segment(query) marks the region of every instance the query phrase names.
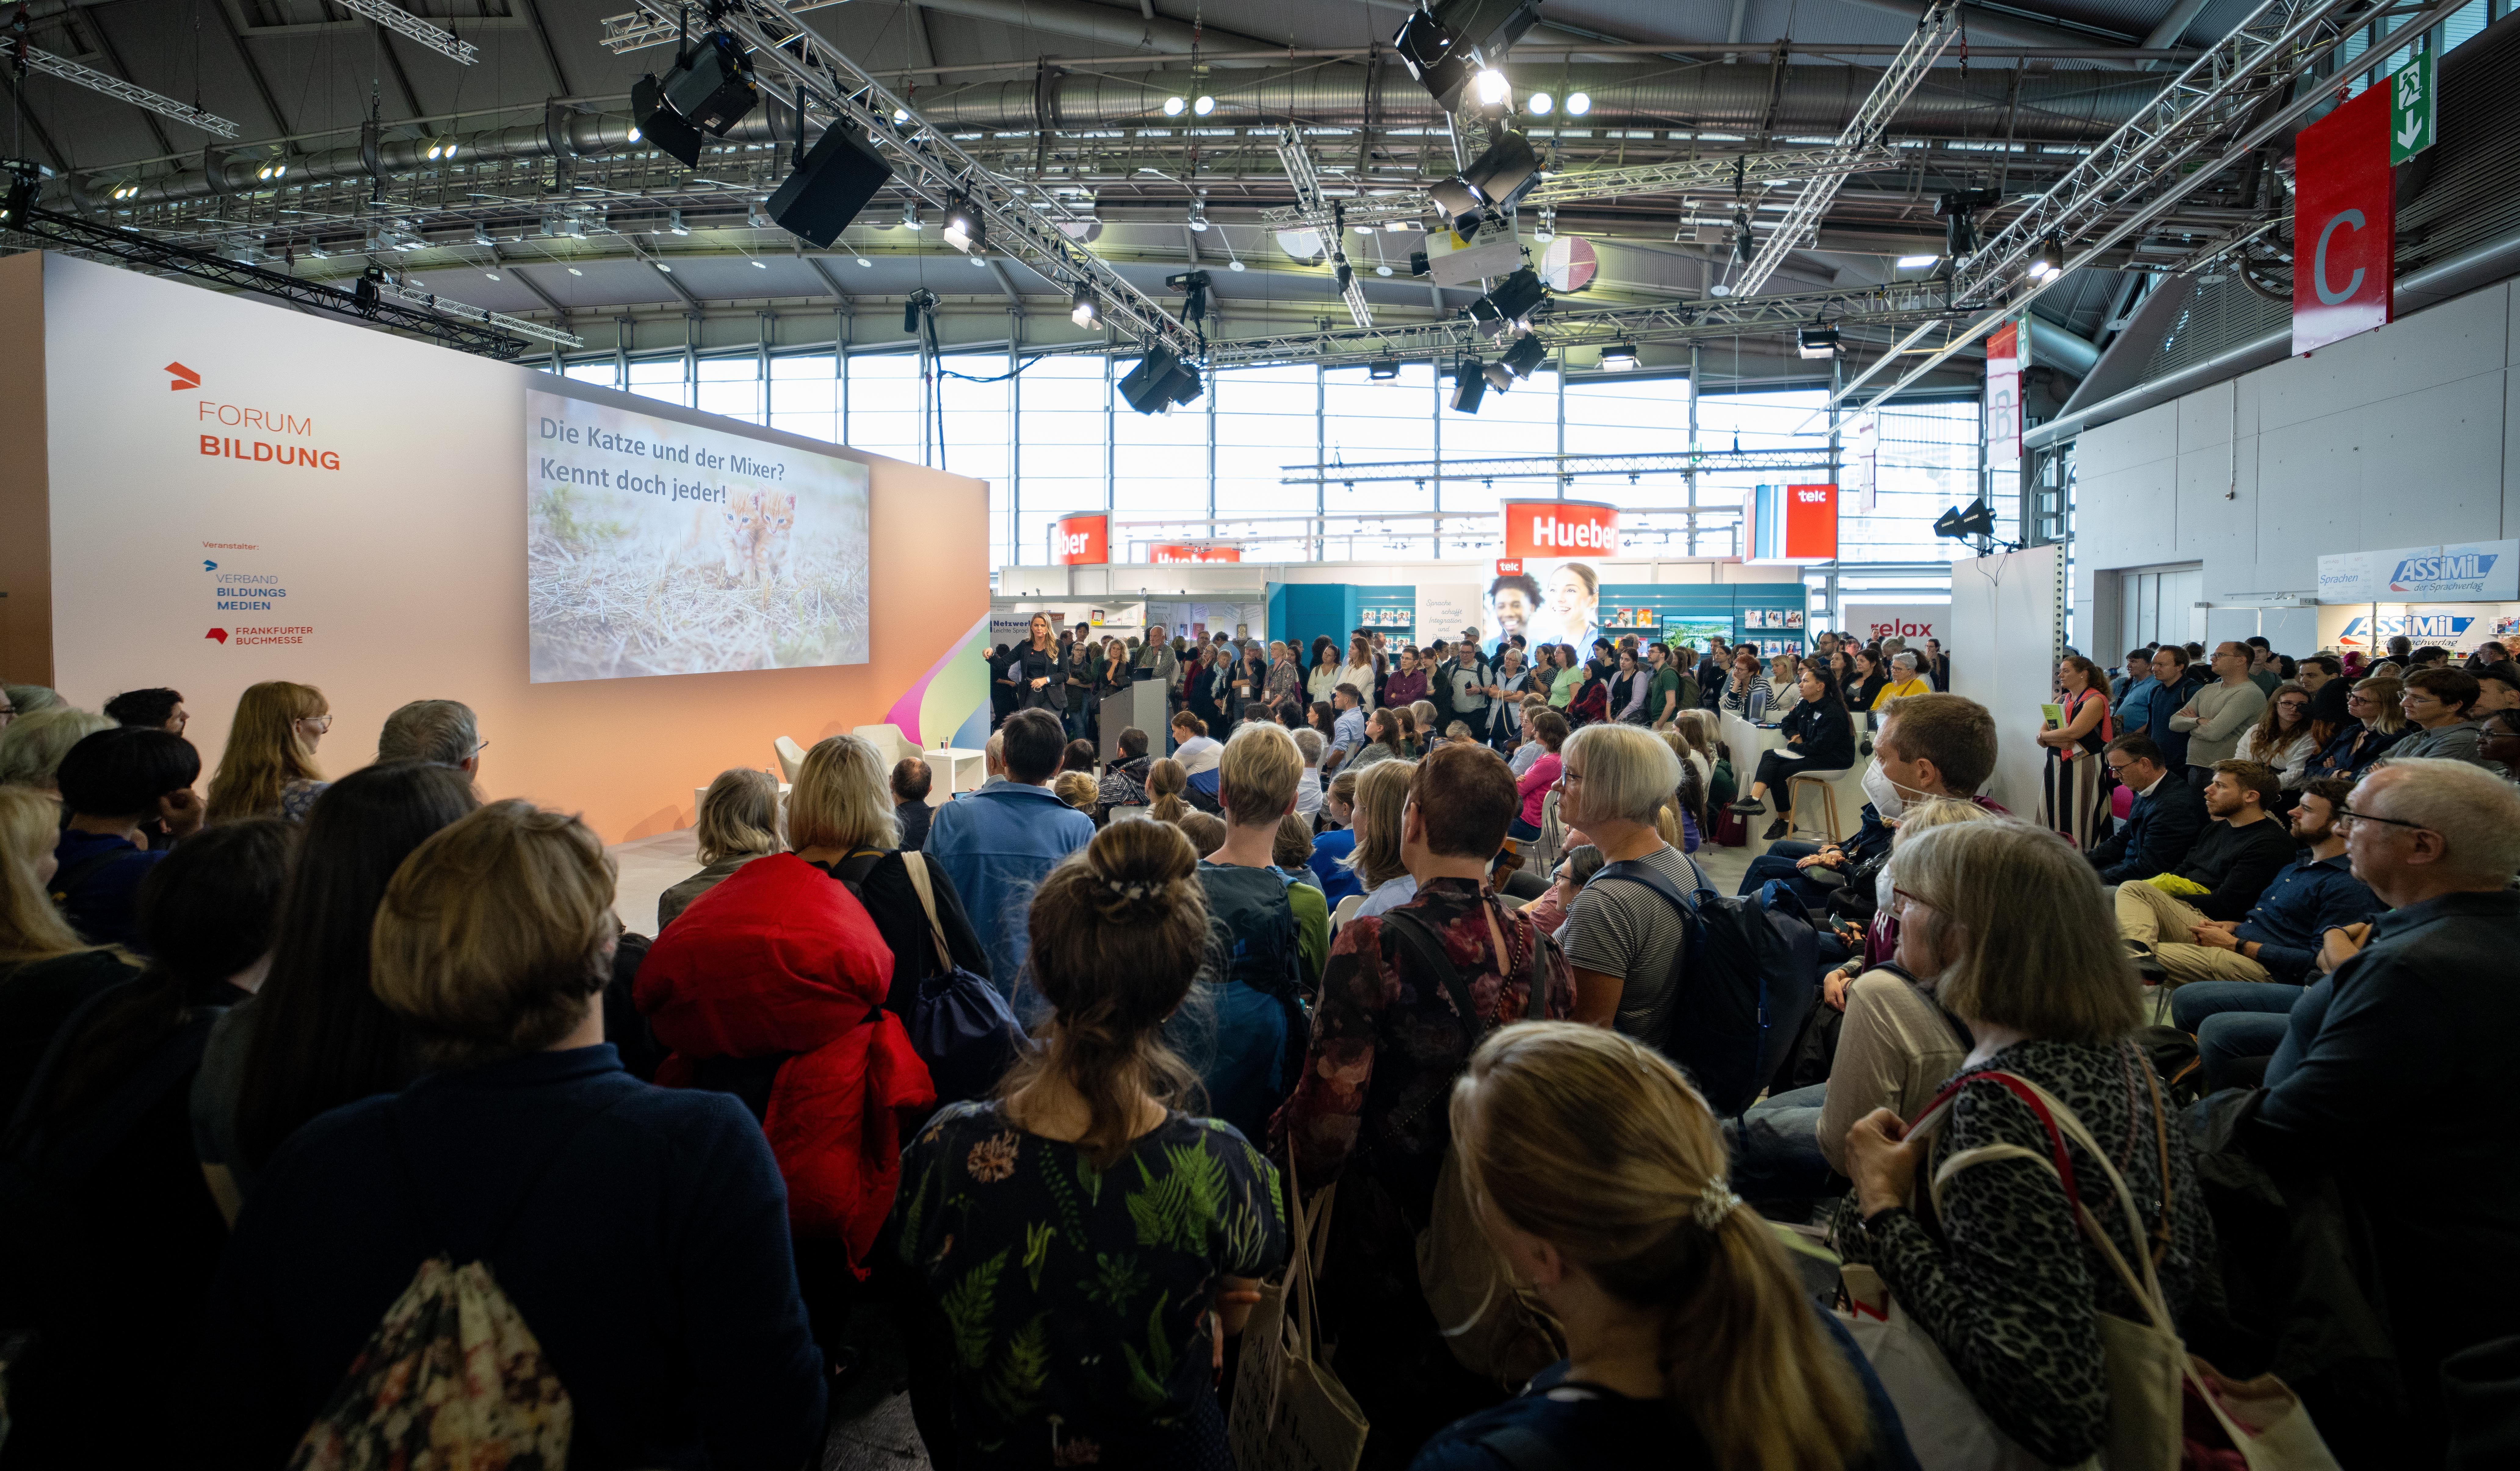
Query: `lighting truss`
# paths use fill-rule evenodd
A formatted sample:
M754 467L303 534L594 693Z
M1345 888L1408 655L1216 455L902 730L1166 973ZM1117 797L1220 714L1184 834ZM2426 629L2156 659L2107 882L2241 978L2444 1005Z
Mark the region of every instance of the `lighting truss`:
M1875 152L1887 128L1958 31L1955 5L1938 1L1925 15L1823 157L1832 163ZM1756 294L1795 248L1817 234L1819 223L1845 180L1845 169L1817 174L1804 185L1782 220L1775 225L1733 287L1734 294Z
M1485 459L1364 463L1342 466L1293 465L1283 466L1281 484L1339 484L1401 481L1518 479L1565 479L1595 475L1825 470L1832 465L1826 454L1804 450L1744 450L1598 455L1547 455Z
M584 347L581 336L528 320L490 311L386 281L377 286L377 293L411 305L481 325L494 331L524 335L563 348L574 349Z
M2335 88L2317 74L2329 56L2370 20L2369 0L2268 0L2229 33L2204 52L2137 113L1953 270L1955 299L1988 314L1864 405L1876 408L2072 273L2144 228L2238 160L2329 100ZM2440 0L2415 12L2366 50L2371 57L2389 57L2460 9L2464 0ZM2037 283L2023 284L2026 266L2051 233L2069 242L2064 267ZM1894 350L1832 396L1831 405L1844 400L1894 358Z
M1313 159L1303 142L1299 128L1290 124L1281 134L1275 147L1298 201L1294 210L1304 225L1319 234L1327 260L1340 277L1339 290L1356 328L1372 328L1373 319L1361 283L1346 258L1346 217L1342 207L1326 199Z
M414 15L388 0L331 0L340 8L365 17L462 65L472 65L478 60L476 47L434 24Z
M15 233L45 244L197 281L217 288L263 296L412 334L453 348L502 360L517 358L533 344L518 332L531 324L454 317L442 302L433 310L406 304L405 293L381 285L370 294L299 279L285 272L245 263L205 250L158 240L128 228L106 227L77 216L32 208ZM463 310L487 320L491 315L469 307Z
M1551 174L1515 204L1518 210L1625 196L1720 195L1828 176L1841 177L1895 165L1900 160L1893 150L1875 147L1848 153L1816 150L1768 152L1652 164L1601 168ZM1440 211L1424 190L1341 201L1349 226L1429 218ZM1311 223L1299 206L1263 209L1260 220L1273 228L1290 228Z
M28 70L49 75L230 140L240 131L237 123L20 41L0 35L0 56L12 55L15 47L22 46L25 66Z
M633 12L603 18L601 22L604 31L599 43L615 55L655 46L677 43L682 31L677 22L648 12ZM796 0L786 7L791 14L837 5L846 0Z
M1795 329L1826 323L1843 327L1889 326L1940 322L1958 315L1940 281L1926 280L1855 290L1838 290L1756 297L1702 298L1648 305L1571 309L1561 299L1532 329L1553 352L1569 347L1678 341L1701 337L1791 334ZM1382 359L1444 360L1492 348L1487 329L1464 316L1448 320L1392 327L1329 329L1287 334L1211 340L1209 362L1214 367L1308 362L1347 365Z
M808 30L782 0L729 0L711 22L746 46L759 72L778 72L806 94L806 105L831 123L863 131L895 170L889 185L942 210L960 197L982 214L994 251L1018 257L1062 292L1086 286L1102 304L1104 321L1143 349L1161 343L1187 362L1205 362L1201 338L1150 295L1066 235L1063 223L1081 234L1091 221L1049 189L1016 183L989 169L944 132L929 126L875 75ZM659 21L680 24L680 9L664 0L641 0L642 9Z

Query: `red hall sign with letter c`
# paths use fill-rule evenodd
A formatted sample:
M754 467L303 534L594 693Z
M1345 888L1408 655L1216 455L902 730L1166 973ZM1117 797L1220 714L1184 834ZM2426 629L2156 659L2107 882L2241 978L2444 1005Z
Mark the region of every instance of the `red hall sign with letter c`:
M2296 143L2293 352L2299 355L2387 324L2392 320L2394 281L2394 183L2389 158L2390 87L2369 87L2298 135Z

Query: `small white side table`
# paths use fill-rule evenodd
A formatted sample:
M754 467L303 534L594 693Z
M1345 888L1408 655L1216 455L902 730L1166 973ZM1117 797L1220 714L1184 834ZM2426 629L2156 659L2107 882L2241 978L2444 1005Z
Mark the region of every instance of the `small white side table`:
M925 748L919 752L921 758L929 764L935 777L941 779L932 786L929 799L930 805L940 805L960 792L977 789L985 780L985 753L982 749L949 748Z

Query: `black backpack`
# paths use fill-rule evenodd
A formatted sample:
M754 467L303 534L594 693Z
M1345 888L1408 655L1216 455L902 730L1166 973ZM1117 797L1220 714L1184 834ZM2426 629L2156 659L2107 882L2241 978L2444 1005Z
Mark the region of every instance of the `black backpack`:
M1677 978L1665 1037L1655 1040L1663 1053L1687 1072L1718 1115L1742 1114L1790 1050L1819 993L1817 937L1780 882L1772 882L1757 896L1725 897L1702 890L1693 904L1667 876L1636 860L1605 865L1590 881L1618 880L1639 884L1663 898L1678 914L1686 935L1682 974Z

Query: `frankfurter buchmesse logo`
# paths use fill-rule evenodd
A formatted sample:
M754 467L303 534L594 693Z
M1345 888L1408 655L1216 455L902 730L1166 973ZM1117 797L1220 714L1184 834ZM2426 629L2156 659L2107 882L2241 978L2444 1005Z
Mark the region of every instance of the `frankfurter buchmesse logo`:
M2388 580L2392 591L2410 591L2407 583L2482 582L2499 558L2499 554L2467 553L2450 556L2437 555L2402 559Z
M205 638L216 641L223 646L227 643L229 635L224 628L213 627L206 632Z
M172 380L169 385L171 391L183 391L201 387L201 378L199 374L179 362L171 362L161 370L170 375Z

